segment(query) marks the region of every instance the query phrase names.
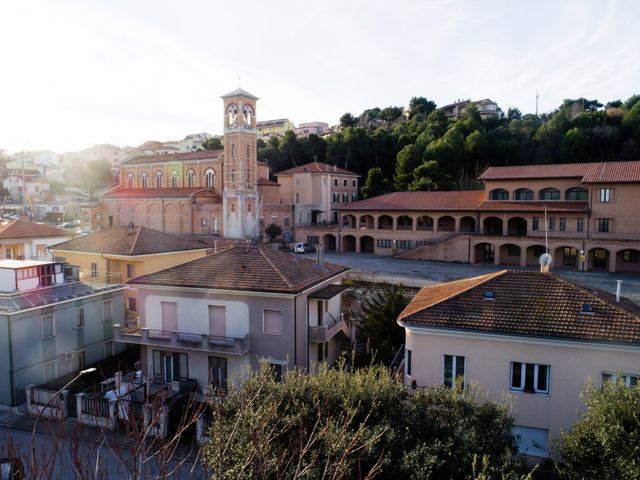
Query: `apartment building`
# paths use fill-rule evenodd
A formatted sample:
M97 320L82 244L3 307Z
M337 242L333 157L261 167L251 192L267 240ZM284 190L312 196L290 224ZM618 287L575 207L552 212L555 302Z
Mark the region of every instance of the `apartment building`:
M320 136L329 131L329 123L324 122L315 121L313 122L300 123L298 127L294 131L297 137L307 137L312 134Z
M33 260L51 260L52 256L48 250L50 246L63 241L70 240L72 236L70 232L50 225L42 224L21 220L16 220L12 221L0 221L0 259Z
M397 320L406 332L405 368L405 382L408 386L451 385L457 380L467 385L475 383L494 400L502 400L507 393L514 401L515 433L519 438L521 452L534 457L553 456L552 446L562 430L567 430L577 418L577 411L582 408L580 394L589 380L597 385L620 376L629 385L635 385L640 377L640 310L633 302L592 288L583 287L550 273L504 270L490 274L424 288L414 297Z
M343 344L349 345L351 334L348 321L342 311L341 294L345 288L340 282L347 268L327 263L320 264L308 259L267 248L238 245L188 263L130 280L129 285L138 288L139 325L114 325L114 336L118 342L141 345L141 356L144 371L158 382L164 383L195 379L203 392L210 386L224 387L228 379L246 367L257 368L264 362L270 364L278 377L294 366L307 368L315 361L333 362L339 356Z
M257 134L257 138L268 138L272 136L283 137L286 132L295 130L295 124L288 119L276 119L270 120L260 121L256 123Z
M112 355L125 346L113 344L113 323L122 323L124 315L123 296L124 286L114 274L97 278L79 273L77 269L68 269L64 264L52 261L18 260L2 259L0 263L0 384L4 386L0 391L0 405L14 407L21 402L20 393L26 386L32 384L39 385L76 371Z
M475 101L467 100L458 100L458 101L439 108L449 120L458 120L463 118L465 111L470 104L473 104L477 107L480 117L484 119L491 118L496 118L498 119L503 117L503 113L497 103L487 98Z
M300 231L298 237L318 237L328 250L396 255L402 258L507 265L537 265L539 256L548 249L553 258L553 267L618 272L640 272L640 224L634 211L640 196L640 161L631 161L500 167L490 167L478 178L484 182L484 190L440 192L396 192L341 206L339 225L325 228L317 227Z

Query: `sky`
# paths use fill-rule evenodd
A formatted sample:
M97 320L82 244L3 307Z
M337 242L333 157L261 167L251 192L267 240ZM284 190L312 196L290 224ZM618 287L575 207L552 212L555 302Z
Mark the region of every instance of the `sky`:
M504 110L515 106L525 113L535 113L536 90L539 94L539 112L553 111L566 98L625 99L640 91L640 2L633 0L485 0L452 1L442 0L325 0L317 2L248 0L234 1L202 0L84 0L0 0L0 149L12 152L47 149L62 153L101 143L135 146L147 140L177 140L196 132L222 133L222 100L218 97L240 86L259 97L257 120L288 118L294 122L324 121L334 125L345 111L357 115L369 107L406 106L412 96L424 96L442 106L460 99L493 98Z

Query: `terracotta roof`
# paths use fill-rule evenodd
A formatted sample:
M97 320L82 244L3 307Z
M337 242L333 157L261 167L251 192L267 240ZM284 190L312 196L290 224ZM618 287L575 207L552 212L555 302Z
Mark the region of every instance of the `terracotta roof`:
M279 186L280 184L269 179L263 178L258 178L257 183L258 185L265 186Z
M327 164L323 162L311 162L306 164L291 168L275 173L276 176L283 175L287 175L297 173L304 173L308 172L315 173L336 173L346 175L361 176L354 172L344 169L336 167Z
M45 224L41 224L20 220L16 220L12 221L4 221L0 223L0 239L21 238L55 237L70 237L73 235L66 230Z
M181 153L152 155L140 156L124 161L122 165L127 165L144 164L166 162L186 160L213 159L222 158L224 150L200 150L197 151Z
M374 197L342 206L338 209L345 211L352 210L430 210L476 210L483 200L485 195L484 191L441 191L436 192L396 192Z
M498 180L544 178L581 178L583 183L613 183L640 182L640 161L629 161L625 162L568 163L564 164L538 165L512 166L502 167L490 167L478 178L481 180Z
M621 344L640 345L640 316L637 308L630 308L628 302L614 303L608 294L576 284L555 275L536 272L504 270L478 277L425 288L419 291L398 318L402 325L450 330L461 330L482 333ZM485 292L493 292L493 300L485 299ZM590 306L590 313L581 313L584 305Z
M264 292L296 293L348 270L346 267L329 263L320 266L314 261L294 254L282 252L264 247L249 247L242 245L237 245L226 250L165 270L136 278L130 281L131 284L185 287L208 289L240 290Z
M588 212L588 202L574 201L488 201L484 201L479 205L478 209L482 211L510 211L533 212L544 212L545 208L549 212Z
M204 196L222 198L214 190L200 187L168 188L163 188L131 189L120 187L119 188L108 191L103 195L103 198L128 198L151 197L188 197L191 195Z
M60 251L70 251L133 256L169 252L211 248L207 242L166 233L139 226L132 229L125 227L113 227L55 245L50 249Z

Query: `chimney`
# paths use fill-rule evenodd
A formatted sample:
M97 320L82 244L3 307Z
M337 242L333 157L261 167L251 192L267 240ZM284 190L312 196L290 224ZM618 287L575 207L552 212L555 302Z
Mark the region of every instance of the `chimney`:
M322 244L318 244L317 247L316 252L316 256L317 264L321 266L322 268L324 265L324 248Z
M214 253L218 253L217 242L218 241L214 241Z
M337 165L335 164L334 163L333 168L334 173L337 173Z
M616 303L620 303L621 291L622 280L617 280L616 297Z

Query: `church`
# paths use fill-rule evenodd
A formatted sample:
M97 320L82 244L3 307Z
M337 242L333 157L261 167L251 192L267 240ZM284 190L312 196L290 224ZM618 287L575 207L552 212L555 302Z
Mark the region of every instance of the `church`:
M280 225L285 232L293 225L294 203L281 201L280 184L270 180L268 165L257 161L256 96L239 88L222 96L224 108L224 150L203 151L135 157L122 163L120 174L120 184L102 195L102 226L143 226L167 233L209 235L216 235L238 239L247 239L259 235L267 223Z

